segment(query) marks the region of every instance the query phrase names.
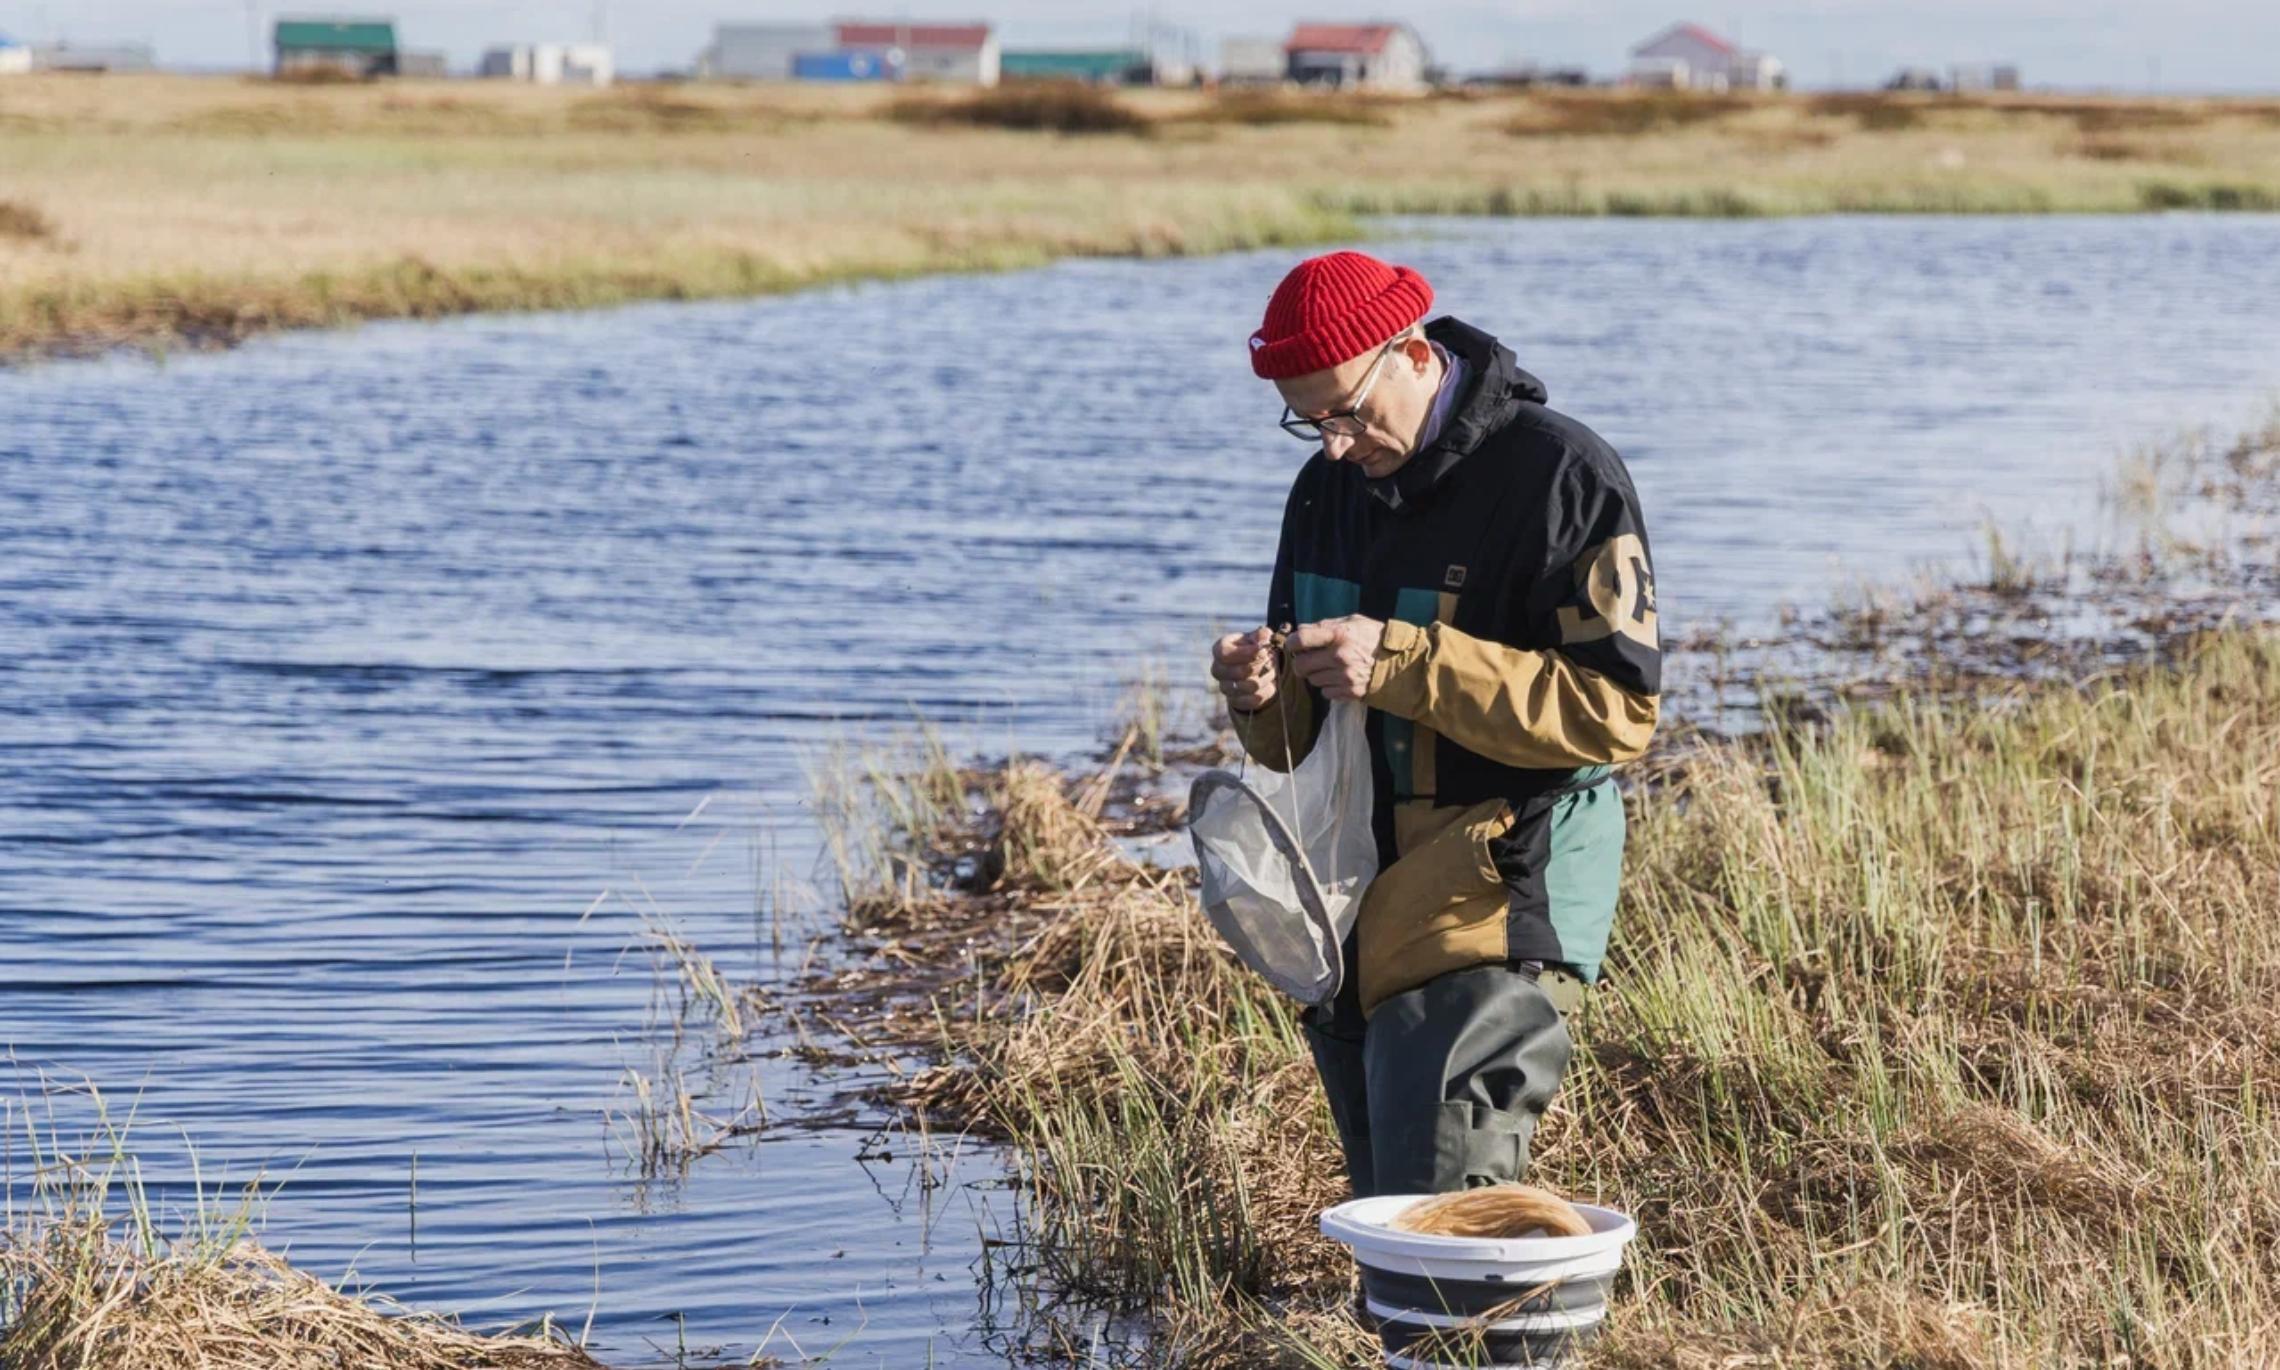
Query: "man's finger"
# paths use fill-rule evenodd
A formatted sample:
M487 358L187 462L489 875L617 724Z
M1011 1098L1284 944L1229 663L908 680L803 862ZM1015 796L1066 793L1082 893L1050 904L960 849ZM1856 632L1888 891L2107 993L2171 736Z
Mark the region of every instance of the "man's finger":
M1335 645L1343 637L1343 626L1334 621L1326 621L1301 626L1291 638L1296 649L1301 652L1316 650Z
M1274 662L1268 654L1257 652L1251 652L1233 657L1226 663L1229 669L1239 673L1257 674L1273 670Z

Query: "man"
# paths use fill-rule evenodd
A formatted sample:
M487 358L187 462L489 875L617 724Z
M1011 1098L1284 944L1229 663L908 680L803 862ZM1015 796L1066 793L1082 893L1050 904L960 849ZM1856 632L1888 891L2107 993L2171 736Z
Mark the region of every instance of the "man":
M1660 662L1651 565L1636 495L1620 457L1588 427L1545 406L1547 391L1496 339L1449 316L1421 324L1434 295L1421 275L1357 252L1339 252L1302 262L1281 282L1250 345L1253 368L1285 401L1283 428L1320 448L1298 474L1284 513L1266 623L1299 626L1280 651L1270 627L1218 640L1212 665L1248 755L1280 771L1306 756L1330 700L1366 703L1381 867L1346 945L1342 993L1303 1017L1357 1194L1442 1191L1522 1177L1533 1132L1570 1058L1564 1013L1598 975L1614 907L1625 828L1611 768L1643 753L1658 719Z

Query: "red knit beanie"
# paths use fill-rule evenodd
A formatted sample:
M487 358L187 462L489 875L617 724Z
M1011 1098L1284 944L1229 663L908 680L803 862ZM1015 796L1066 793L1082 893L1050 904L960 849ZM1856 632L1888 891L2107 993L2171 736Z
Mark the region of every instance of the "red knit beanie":
M1269 300L1262 327L1250 337L1251 362L1258 377L1271 380L1288 379L1336 366L1382 344L1423 317L1434 299L1431 285L1411 268L1393 266L1360 252L1340 251L1304 260L1288 273Z

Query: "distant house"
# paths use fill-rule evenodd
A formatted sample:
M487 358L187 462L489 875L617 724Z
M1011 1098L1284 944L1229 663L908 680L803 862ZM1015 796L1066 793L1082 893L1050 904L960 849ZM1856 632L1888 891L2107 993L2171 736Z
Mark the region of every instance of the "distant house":
M29 47L13 40L4 34L0 34L0 75L23 74L32 70L32 52Z
M1281 84L1288 77L1287 57L1282 42L1271 38L1232 37L1222 40L1220 54L1220 78L1223 83L1241 85Z
M478 69L481 77L521 81L544 85L580 85L606 87L614 81L614 60L610 47L599 43L541 43L498 46L485 51Z
M1719 92L1731 90L1775 90L1787 85L1786 67L1772 55L1745 49L1697 24L1681 22L1631 49L1629 80L1633 85Z
M1423 42L1407 23L1332 24L1299 23L1284 44L1287 79L1303 84L1383 91L1410 91L1424 88L1427 58Z
M1945 88L1939 71L1925 67L1903 67L1886 81L1883 88L1889 91L1907 91L1936 92Z
M394 22L383 19L280 18L274 29L275 71L280 77L329 69L347 77L366 78L399 74L400 54Z
M1000 77L1001 56L997 38L988 24L952 25L845 21L831 24L719 24L712 42L697 58L696 75L702 79L770 81L793 80L925 80L994 86Z
M1150 85L1158 81L1154 62L1146 51L1136 48L1007 50L1001 54L1000 69L1003 80L1060 80L1102 85Z
M794 79L795 59L801 55L833 52L839 44L833 27L821 24L716 24L713 41L697 59L696 73L701 79L779 81Z
M1991 91L2014 92L2021 88L2018 65L2006 63L1987 64L1976 63L1951 66L1949 76L1949 89L1958 92L1976 92Z
M29 70L81 73L128 73L153 71L156 65L153 49L148 44L131 43L88 45L58 43L30 47Z
M1001 54L998 41L989 23L919 24L892 22L841 22L834 26L837 50L879 52L900 67L902 79L988 86L997 85L1001 74Z

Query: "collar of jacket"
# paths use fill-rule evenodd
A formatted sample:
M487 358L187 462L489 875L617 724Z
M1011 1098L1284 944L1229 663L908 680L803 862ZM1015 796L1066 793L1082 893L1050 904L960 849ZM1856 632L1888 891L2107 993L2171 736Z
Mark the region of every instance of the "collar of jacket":
M1518 366L1514 354L1494 337L1449 315L1427 323L1425 336L1462 359L1467 366L1467 392L1460 396L1445 428L1432 445L1414 455L1392 474L1365 482L1371 493L1389 507L1398 510L1425 503L1447 475L1488 437L1510 421L1523 403L1545 403L1549 394L1540 380Z

